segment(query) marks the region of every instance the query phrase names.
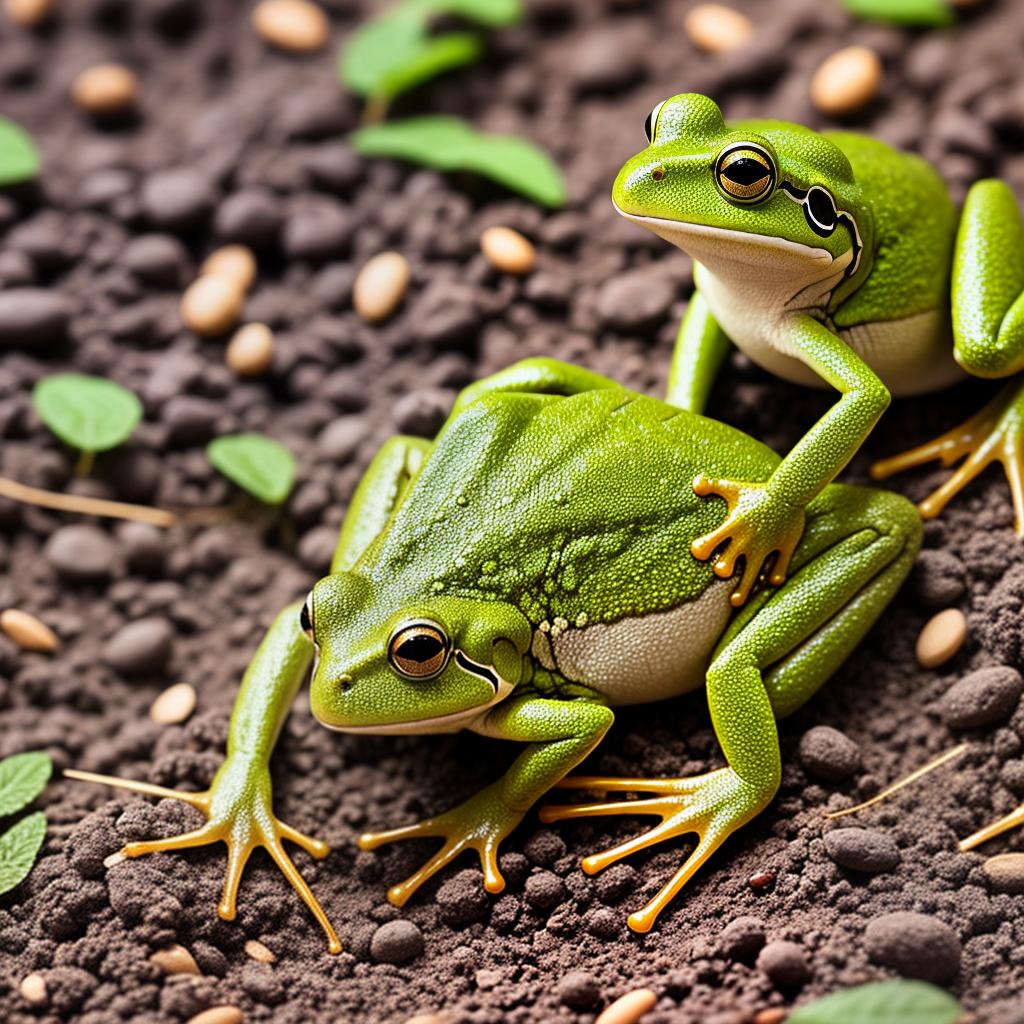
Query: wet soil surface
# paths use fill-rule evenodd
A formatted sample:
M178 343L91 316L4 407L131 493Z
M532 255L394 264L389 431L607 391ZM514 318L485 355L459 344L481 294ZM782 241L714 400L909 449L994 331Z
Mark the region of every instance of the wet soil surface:
M851 23L832 0L741 3L759 27L753 44L726 57L699 56L681 28L688 3L537 0L525 25L493 34L485 63L416 92L397 112L446 111L539 140L567 169L570 206L552 215L486 185L354 156L344 140L359 111L333 80L333 53L295 59L268 51L249 28L247 4L190 0L79 0L38 34L0 26L0 108L32 131L46 156L41 186L0 195L0 302L14 302L24 328L0 354L2 472L26 483L161 505L219 507L233 495L202 457L208 438L240 429L264 430L293 448L301 480L280 523L258 517L158 531L0 505L0 604L38 613L62 638L55 656L24 654L0 639L0 754L45 747L57 763L193 789L207 785L222 757L229 711L244 666L276 611L323 573L350 494L377 445L394 432L432 433L460 387L527 354L553 354L660 394L676 325L693 286L687 258L615 217L607 193L620 161L643 145L642 120L657 100L684 89L710 92L730 115L769 115L823 124L806 101L809 72L837 46L863 41L886 60L885 93L854 124L935 159L958 198L975 177L998 173L1024 192L1024 94L1020 71L1024 10L1010 0L983 5L953 33L919 33ZM332 843L325 862L296 857L341 933L347 951L330 958L316 924L264 855L254 856L235 923L215 916L224 867L223 847L102 866L125 842L193 827L197 811L56 780L40 800L51 824L42 858L26 883L0 900L0 1017L8 1021L179 1022L212 1004L235 1003L250 1020L399 1022L416 1012L445 1011L452 1022L588 1022L617 994L647 984L659 995L644 1024L744 1024L759 1011L897 972L934 977L987 1024L1024 1020L1024 896L995 891L977 853L959 854L955 842L1024 798L1024 709L1014 710L1024 596L1024 546L1014 537L1007 484L992 469L928 529L919 568L880 624L821 694L780 726L785 776L776 802L722 849L647 937L631 934L624 922L673 872L691 847L675 840L591 879L578 860L636 833L640 821L614 818L547 830L532 815L505 844L506 894L488 897L468 856L396 911L383 896L430 851L426 842L359 854L353 840L360 830L405 824L454 805L512 760L511 747L471 736L367 739L329 734L299 700L274 757L277 807L287 821ZM228 239L256 247L261 269L244 317L269 323L278 337L273 367L264 379L241 383L224 365L224 342L199 340L179 323L179 294L208 250ZM146 419L128 447L100 459L92 481L73 479L73 459L34 418L28 396L37 378L67 368L110 376L142 395ZM614 775L687 775L722 763L703 699L626 710L587 768ZM736 356L721 375L710 412L786 451L833 398L772 380ZM931 436L977 410L994 387L973 382L936 398L897 401L846 477L863 481L869 460ZM92 124L66 98L71 77L98 59L124 60L140 72L139 117L116 126ZM414 278L404 307L384 327L367 327L350 309L354 269L383 247L407 254ZM479 233L489 224L510 224L537 242L540 266L523 281L494 273L478 252ZM971 625L965 648L940 670L917 667L914 638L937 608L962 607ZM970 749L959 761L857 818L826 823L825 812L864 798L963 739ZM200 692L198 710L184 726L156 726L146 710L165 685L186 679ZM147 957L174 942L192 951L203 977L165 976ZM335 45L366 13L352 0L329 2ZM969 672L1008 665L972 696L942 699ZM47 1003L33 1009L18 995L19 980L34 970L46 978ZM944 477L940 469L893 482L919 499ZM269 966L245 955L244 942L258 938L278 956ZM1024 848L1020 832L990 843L987 854Z

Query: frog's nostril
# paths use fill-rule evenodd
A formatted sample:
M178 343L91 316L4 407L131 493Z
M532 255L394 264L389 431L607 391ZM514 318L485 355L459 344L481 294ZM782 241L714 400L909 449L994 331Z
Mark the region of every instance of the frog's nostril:
M352 688L353 682L351 677L347 675L343 675L337 678L337 683L342 693L347 693Z
M665 178L666 170L663 164L659 164L652 169L651 176L654 181L659 182Z

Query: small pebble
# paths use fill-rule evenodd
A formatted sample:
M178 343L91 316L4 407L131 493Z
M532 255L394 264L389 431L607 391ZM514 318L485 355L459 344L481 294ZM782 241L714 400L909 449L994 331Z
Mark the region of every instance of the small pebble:
M480 243L482 252L491 264L500 271L515 275L524 275L533 270L536 263L536 251L531 242L520 233L508 227L494 226L488 228L482 233Z
M152 720L161 724L178 724L187 720L195 709L197 698L196 690L189 683L178 683L163 691L151 705L149 714Z
M198 278L185 292L181 301L181 315L185 325L201 336L214 336L223 334L233 326L240 316L244 302L244 293L233 280L217 275L205 275Z
M949 727L956 729L978 728L998 724L1006 720L1015 710L1024 691L1024 681L1017 670L1009 666L990 666L972 672L956 683L944 694L939 705L942 718Z
M139 90L139 82L135 73L125 66L113 63L101 63L87 69L76 76L71 85L71 94L74 101L82 110L94 115L109 115L123 112L134 106Z
M19 991L23 999L31 1005L36 1006L46 1005L48 994L45 979L41 974L33 973L24 977L19 986Z
M25 650L46 652L55 650L58 645L58 638L50 628L34 616L21 609L5 609L0 615L0 628L20 647Z
M193 167L172 167L150 173L142 183L140 195L142 210L151 222L158 228L177 232L194 230L204 222L215 205L217 193L208 177L202 172Z
M274 334L266 324L253 322L245 325L235 332L226 348L225 359L226 363L237 375L246 377L263 375L272 365L274 350Z
M594 1024L634 1024L657 1003L657 994L649 988L641 988L628 993L620 997L603 1010L596 1020Z
M568 973L558 982L557 989L558 996L561 1003L573 1009L584 1011L595 1005L600 998L601 990L600 985L593 975L585 971L575 970Z
M1000 892L1015 894L1024 894L1024 853L1012 852L991 857L982 864L982 869L989 879L993 888Z
M275 962L277 958L273 951L265 945L257 940L248 940L244 946L245 953L251 958L259 962L267 964Z
M959 971L961 954L960 940L954 930L935 917L915 912L900 911L883 915L870 921L865 931L865 945L869 958L874 962L894 970L905 977L943 985L952 980Z
M959 602L966 591L966 570L963 562L950 552L939 550L925 550L920 553L914 565L910 581L912 588L921 604L929 608L946 608Z
M860 749L856 743L837 729L827 726L814 726L801 737L799 748L799 760L808 774L823 781L837 782L849 779L861 771L862 761Z
M867 874L875 874L893 870L900 863L900 853L895 841L888 834L860 827L848 827L834 830L825 834L824 843L827 854L840 867Z
M719 936L718 947L724 955L733 960L748 960L753 958L765 944L765 925L760 919L750 916L740 916L729 922Z
M796 989L801 987L810 979L811 974L803 948L794 942L781 940L768 943L761 951L756 962L759 969L765 973L776 987L782 989Z
M151 962L166 974L170 975L185 974L200 975L201 971L191 953L183 946L176 944L165 949L154 952L149 958Z
M411 961L422 954L424 947L424 937L418 926L409 920L399 919L382 924L373 934L370 946L370 953L374 960L381 963L400 964Z
M529 905L536 909L549 909L564 900L566 896L565 885L559 876L550 871L540 870L528 876L524 888L524 898Z
M159 616L151 616L130 622L117 631L104 645L102 651L103 660L123 674L129 676L153 673L162 670L169 659L174 635L174 628L168 620Z
M200 275L213 275L223 277L234 283L243 292L248 291L254 283L257 272L257 264L253 252L246 246L239 244L231 244L214 250L203 263L200 270Z
M186 1024L242 1024L245 1015L239 1008L229 1005L219 1005L205 1010L188 1019Z
M359 316L370 322L379 322L389 317L401 302L407 290L410 278L410 270L408 262L402 254L395 252L383 252L373 257L364 264L354 282L352 295L354 307Z
M317 51L326 44L329 34L329 22L323 11L316 5L306 0L263 0L253 11L252 20L255 30L267 42L282 49L297 53L308 53Z
M109 535L97 527L87 524L72 524L60 528L51 535L44 548L46 560L63 576L77 582L94 582L106 579L113 574L117 557L117 550Z
M55 0L4 0L4 11L9 19L20 26L28 28L39 25L45 21L53 11Z
M882 83L883 71L881 60L873 50L863 46L850 46L833 53L816 70L810 82L810 97L815 106L826 115L840 117L859 111L875 97Z
M483 875L474 869L465 869L443 883L436 893L435 899L439 907L441 919L449 925L462 926L480 920L486 915L490 905L488 895L483 886Z
M687 33L698 48L711 53L724 53L746 45L754 35L754 26L748 18L737 10L721 4L708 3L697 5L688 12L684 24Z
M967 622L963 612L956 608L948 608L935 615L924 627L918 637L916 647L916 654L919 664L925 668L935 668L941 666L955 656L965 642L967 634Z
M62 340L66 335L68 324L71 317L71 308L67 299L59 292L26 287L6 289L0 293L0 347L27 348L49 345Z

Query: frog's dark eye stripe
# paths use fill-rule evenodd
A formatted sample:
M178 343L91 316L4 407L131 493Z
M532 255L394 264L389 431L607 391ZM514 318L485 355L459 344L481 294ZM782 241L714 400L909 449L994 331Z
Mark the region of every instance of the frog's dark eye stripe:
M774 160L769 152L762 147L752 143L741 143L727 147L719 156L714 170L715 183L721 193L731 202L744 205L762 202L774 192L778 177Z
M445 666L450 650L447 636L437 624L426 621L405 624L396 630L388 644L388 658L392 666L401 674L410 678L424 679L438 674Z
M456 650L455 655L455 661L459 668L467 672L483 678L489 682L497 693L500 683L500 679L493 670L489 667L476 662L469 658L460 650Z
M812 230L821 237L829 237L839 225L845 226L850 232L853 249L853 257L846 271L845 277L851 277L858 269L863 247L862 240L854 217L848 213L838 210L832 194L822 186L815 185L806 190L800 188L787 181L781 181L780 190L795 202L802 206L807 223Z
M310 591L301 609L299 620L301 629L311 641L314 640L313 599L313 593Z
M655 106L647 116L644 127L645 133L648 143L653 143L657 129L657 120L665 101L662 101Z

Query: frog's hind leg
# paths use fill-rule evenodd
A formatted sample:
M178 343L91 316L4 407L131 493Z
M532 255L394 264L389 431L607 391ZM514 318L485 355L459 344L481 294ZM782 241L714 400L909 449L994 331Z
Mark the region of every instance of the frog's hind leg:
M675 874L644 908L630 915L628 925L637 932L649 931L660 913L731 833L751 819L771 801L779 785L781 767L775 719L795 710L823 684L870 628L909 572L920 544L921 525L912 505L898 495L838 485L829 488L810 506L808 525L794 560L795 571L780 589L762 592L736 616L716 650L706 678L712 721L729 766L697 777L661 780L578 777L562 781L560 788L651 793L651 798L541 808L541 820L548 822L609 814L651 815L662 819L651 831L582 861L584 870L591 874L634 852L670 838L696 833L698 845Z

